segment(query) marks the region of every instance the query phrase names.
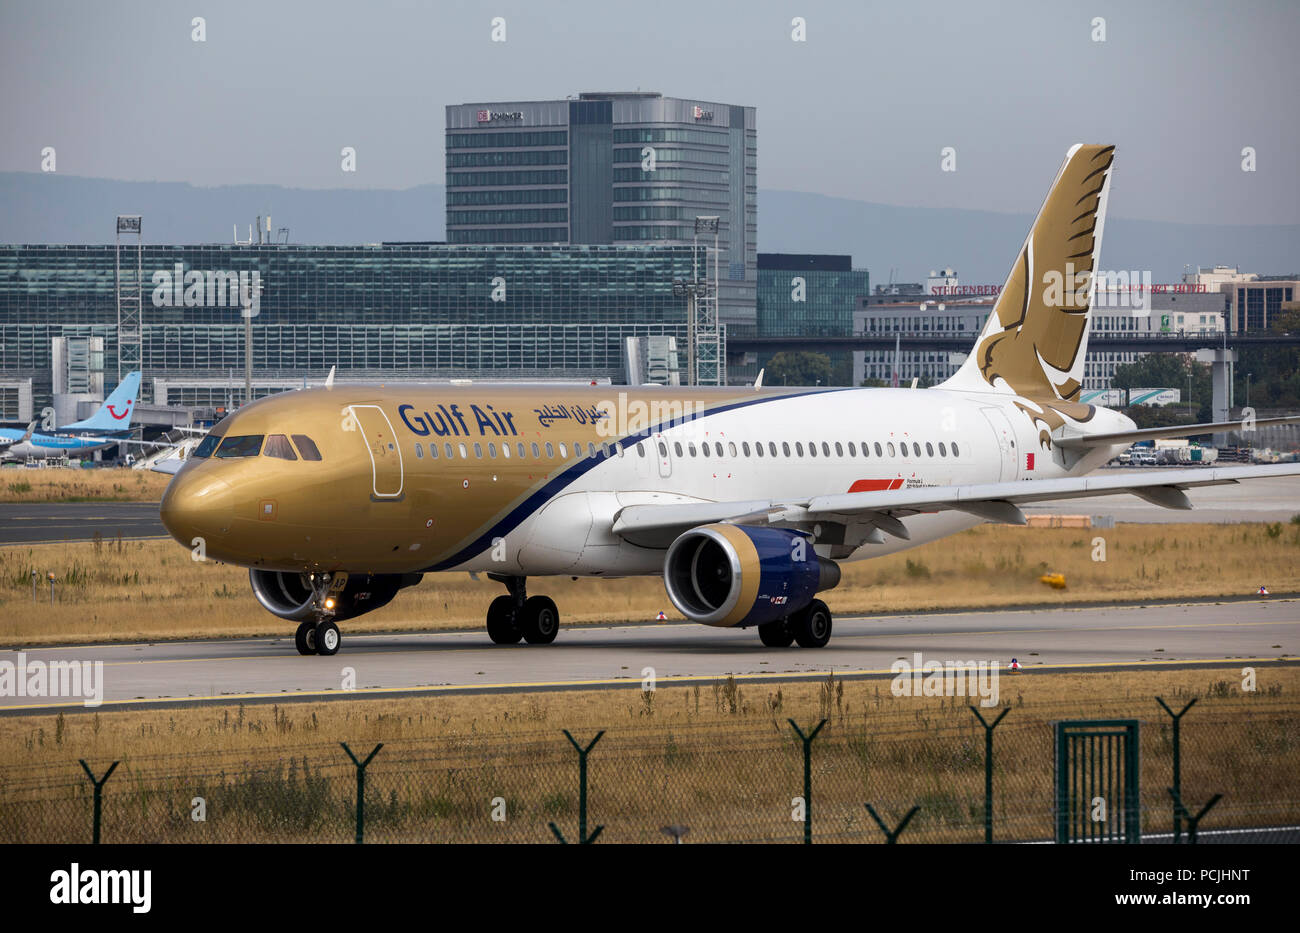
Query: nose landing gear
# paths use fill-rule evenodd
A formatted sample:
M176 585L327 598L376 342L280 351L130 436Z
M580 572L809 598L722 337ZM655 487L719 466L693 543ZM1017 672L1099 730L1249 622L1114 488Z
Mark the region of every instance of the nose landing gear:
M498 597L491 602L487 615L488 635L495 644L516 644L522 639L530 644L550 644L558 633L560 621L558 610L553 600L544 596L526 597L526 577L489 573L489 578L504 584L510 593Z
M336 655L341 645L341 633L333 620L337 601L347 582L348 574L339 572L335 573L313 573L308 576L312 592L312 611L314 618L301 622L295 634L295 645L300 655Z

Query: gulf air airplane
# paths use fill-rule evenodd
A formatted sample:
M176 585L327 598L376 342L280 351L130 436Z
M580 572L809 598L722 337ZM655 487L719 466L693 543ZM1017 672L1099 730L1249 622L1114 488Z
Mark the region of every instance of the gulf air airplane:
M89 418L56 428L52 431L34 430L34 425L29 425L27 429L0 428L0 446L6 459L42 459L52 457L78 457L113 445L127 442L129 430L141 380L141 371L135 371L127 374L96 412Z
M1237 428L1237 424L1140 430L1123 414L1079 402L1094 283L1114 154L1112 146L1077 145L1069 151L982 334L956 375L932 390L494 386L346 386L294 391L249 404L215 426L172 480L161 502L162 521L175 539L213 559L248 567L254 596L266 610L297 625L298 651L332 656L340 647L338 623L376 609L431 572L483 572L506 589L486 607L486 633L498 644L553 642L561 615L551 598L528 593L527 578L662 575L670 600L687 619L710 626L756 628L764 646L824 647L832 633L832 614L818 595L838 584L841 563L897 552L988 522L1025 523L1025 503L1128 492L1165 508L1190 509L1186 488L1300 473L1300 465L1150 471L1139 475L1089 475L1136 440Z

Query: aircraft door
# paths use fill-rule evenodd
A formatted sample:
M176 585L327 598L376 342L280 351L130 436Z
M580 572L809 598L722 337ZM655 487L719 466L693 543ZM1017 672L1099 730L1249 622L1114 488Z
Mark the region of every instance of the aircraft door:
M396 499L402 497L404 474L401 450L390 421L384 411L377 405L362 404L349 406L349 410L366 445L372 465L372 490L374 499Z
M1000 464L999 481L1005 482L1017 479L1018 470L1014 442L1014 433L1010 423L1003 411L993 407L985 407L980 410L989 422L996 439Z

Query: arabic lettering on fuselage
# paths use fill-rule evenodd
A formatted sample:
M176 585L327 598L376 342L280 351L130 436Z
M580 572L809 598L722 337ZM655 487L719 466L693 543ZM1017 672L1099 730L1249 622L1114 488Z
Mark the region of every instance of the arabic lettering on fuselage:
M538 416L539 423L544 427L551 427L555 421L572 420L581 425L595 424L608 417L607 413L593 405L585 408L580 405L574 405L554 404L541 407L533 410Z

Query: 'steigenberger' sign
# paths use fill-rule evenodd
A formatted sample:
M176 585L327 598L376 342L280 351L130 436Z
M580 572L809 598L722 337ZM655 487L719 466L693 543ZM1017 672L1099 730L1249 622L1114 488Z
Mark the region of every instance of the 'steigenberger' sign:
M152 276L152 302L155 307L243 308L245 316L251 317L259 314L261 288L260 271L184 270L183 264L177 262L172 270L156 270Z

